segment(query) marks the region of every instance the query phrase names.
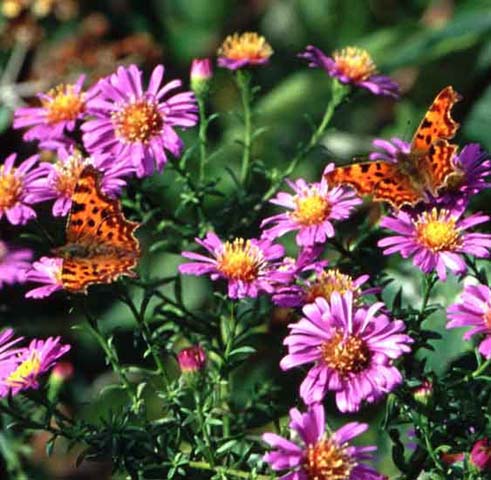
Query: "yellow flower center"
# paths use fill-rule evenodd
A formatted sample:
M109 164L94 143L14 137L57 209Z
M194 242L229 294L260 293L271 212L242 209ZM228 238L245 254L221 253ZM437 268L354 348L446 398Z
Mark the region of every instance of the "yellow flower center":
M292 213L293 218L300 224L303 226L307 226L318 225L325 221L330 212L330 205L329 201L318 193L316 189L310 190L306 196L297 196L295 199L296 208Z
M491 306L488 306L488 310L485 313L483 318L485 326L489 329L491 329ZM1 259L1 255L0 253L0 257Z
M377 73L376 67L371 57L367 51L356 47L347 47L333 53L333 58L339 71L344 75L354 81L363 81Z
M57 171L58 175L56 182L56 189L59 193L68 198L71 198L73 194L80 175L82 171L87 164L87 162L79 151L74 151L70 157L63 162L58 162L55 167Z
M161 133L164 123L163 115L159 112L157 104L149 101L142 100L129 104L120 111L116 112L112 115L112 120L118 137L124 141L130 143L139 142L146 143L153 137Z
M250 240L245 240L241 238L237 238L232 242L226 242L223 247L223 250L217 258L217 269L226 277L230 279L239 280L246 282L250 282L256 279L265 261L262 251L256 246L251 244Z
M75 92L74 85L64 85L62 84L49 91L47 95L50 99L42 101L43 106L47 111L46 119L49 124L55 124L62 121L69 121L74 120L84 111L85 107L84 94Z
M337 444L331 439L320 439L317 443L308 446L304 469L306 472L309 480L348 480L354 467L358 464L348 455L346 448Z
M25 360L6 378L5 383L10 387L28 386L30 383L29 378L36 378L40 370L41 362L38 352L33 351L30 357Z
M368 367L370 362L370 351L365 341L356 335L352 335L345 337L341 331L336 331L331 339L323 343L321 347L322 359L328 367L334 370L342 377L346 377L350 374L355 373L360 373Z
M450 216L448 210L442 210L439 212L434 208L429 212L425 212L419 216L415 224L416 236L420 244L427 248L433 252L448 251L454 251L460 244L460 230L456 225L456 220Z
M250 60L251 62L258 61L269 58L272 55L273 51L271 47L266 41L264 37L254 32L246 32L240 35L236 33L227 37L226 38L221 46L218 50L218 55L233 60Z
M20 199L22 192L22 180L15 175L15 169L11 169L9 173L4 173L4 167L0 165L0 211L9 209L16 205Z
M1 5L1 11L4 16L8 18L15 18L19 16L23 9L23 6L21 0L4 0Z
M358 293L358 288L353 287L353 280L351 276L342 273L336 269L332 269L320 273L312 284L306 289L305 298L306 303L310 303L314 302L316 298L321 297L329 301L333 292L337 292L342 295L348 291Z

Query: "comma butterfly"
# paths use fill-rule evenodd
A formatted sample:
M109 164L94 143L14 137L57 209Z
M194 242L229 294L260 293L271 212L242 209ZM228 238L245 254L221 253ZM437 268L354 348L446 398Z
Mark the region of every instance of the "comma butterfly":
M330 184L348 184L352 186L361 194L371 194L374 201L386 201L399 210L404 204L413 206L424 199L426 191L435 196L441 188L446 186L449 179L455 172L452 160L458 148L456 144L451 144L447 141L453 138L459 126L452 118L450 113L453 106L462 97L449 85L438 94L421 122L412 140L409 154L399 153L396 163L384 161L365 162L336 168L325 175Z
M62 271L61 277L64 289L74 293L86 293L88 285L114 282L121 275L133 276L137 275L131 270L137 265L140 254L140 245L133 232L139 225L126 219L122 211L120 201L110 198L101 192L99 177L100 173L92 166L86 166L81 173L72 196L72 203L66 229L67 244L55 249L55 253L63 258Z

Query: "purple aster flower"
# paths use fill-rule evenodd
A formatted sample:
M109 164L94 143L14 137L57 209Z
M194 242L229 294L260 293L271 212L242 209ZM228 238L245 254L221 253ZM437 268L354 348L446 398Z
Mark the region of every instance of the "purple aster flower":
M213 232L208 232L204 240L196 238L196 242L207 250L212 255L210 257L188 251L182 252L182 256L196 261L190 263L186 263L179 266L179 271L184 274L197 275L210 275L212 280L222 278L228 280L228 294L230 298L256 297L261 292L272 293L275 283L283 283L291 278L291 273L287 271L281 271L279 262L273 262L284 255L284 248L280 245L273 244L267 239L255 239L245 240L241 238L237 238L232 241L222 242Z
M307 412L303 414L296 408L290 410L290 429L293 434L294 440L290 440L273 433L263 433L262 440L275 450L265 454L264 459L274 471L290 470L279 480L329 480L333 479L356 480L381 480L385 478L364 462L372 459L376 446L353 446L348 443L353 439L368 430L368 425L352 421L335 431L330 430L326 431L324 407L320 404L309 405Z
M450 306L447 310L447 315L450 320L447 324L447 328L457 328L469 326L473 328L464 334L464 339L469 340L473 335L482 334L486 335L485 339L480 343L479 352L488 359L491 358L491 290L487 285L480 284L478 285L469 285L465 286L464 291L457 302Z
M84 146L93 155L108 154L116 161L127 161L132 163L139 177L150 175L156 170L160 172L167 161L166 151L177 157L181 154L184 144L175 131L175 127L185 128L194 126L197 122L197 106L193 92L185 92L168 96L169 92L181 86L181 81L175 80L162 86L164 68L161 64L153 70L146 92L142 85L142 73L135 64L127 68L121 66L114 74L99 81L93 91L94 97L87 102L87 110L94 118L82 124Z
M30 220L36 217L36 213L29 204L35 203L29 200L29 195L31 191L33 182L42 174L38 168L34 168L38 160L38 155L31 156L15 168L16 154L11 154L6 159L3 165L0 165L0 220L4 215L10 223L14 225L24 225Z
M333 292L337 292L343 294L348 291L352 292L354 299L356 300L363 295L374 293L380 291L377 289L370 289L362 290L361 286L368 281L369 275L364 275L360 276L355 279L349 275L342 273L337 269L325 269L322 267L316 267L310 270L310 275L306 278L297 275L297 283L292 285L278 288L273 295L272 299L275 304L279 306L288 308L295 307L302 307L309 303L313 303L317 297L323 298L329 301Z
M32 269L27 272L26 277L26 281L44 284L42 286L32 289L25 294L26 298L33 298L37 299L44 298L59 290L63 289L63 285L61 277L63 260L59 258L42 257L39 261L33 263Z
M19 347L13 348L17 343L23 340L23 337L14 338L14 332L12 328L8 328L0 332L0 365L2 364L1 362L7 361L11 358L16 356L21 350Z
M67 150L62 148L58 150L58 161L54 163L45 162L41 163L39 169L44 175L32 183L31 193L29 199L39 202L55 199L52 209L53 216L66 216L71 208L71 199L81 173L86 166L91 165L98 169L101 173L101 188L104 193L112 197L119 195L122 189L126 184L124 178L134 173L133 167L125 162L114 163L103 157L92 158L83 156L81 152L75 149Z
M226 38L218 50L218 65L229 70L236 70L248 66L254 66L266 64L273 53L273 50L264 37L254 32L246 32L242 34L235 33Z
M372 144L377 150L369 154L369 159L373 161L381 160L396 164L402 156L404 158L411 153L411 144L393 136L390 141L382 139L377 139L373 140Z
M491 246L491 235L478 233L467 233L466 230L472 227L488 221L490 216L478 214L471 215L465 219L459 214L446 209L439 209L435 207L414 217L400 210L395 217L388 216L382 219L381 226L396 232L396 235L390 236L379 241L378 246L384 248L383 253L387 255L399 252L403 258L413 257L413 263L425 273L436 271L440 280L446 280L447 269L456 274L466 273L467 266L462 256L466 254L481 258L488 257Z
M357 197L355 192L339 187L330 188L324 176L320 183L309 184L302 179L292 182L287 180L288 184L296 194L281 192L269 202L285 207L291 211L267 218L262 222L261 227L273 223L274 227L264 230L263 236L272 239L279 237L290 231L298 231L296 241L299 246L308 247L312 246L316 243L324 243L329 238L334 236L335 232L332 221L345 219L349 217L354 207L362 203L361 199Z
M48 145L50 141L64 140L66 131L71 132L75 129L77 120L81 119L85 113L86 97L82 90L82 86L85 79L85 75L81 75L75 84L66 85L62 84L47 92L38 94L41 103L41 107L24 107L16 109L13 125L15 129L29 127L24 136L24 140L28 141L37 140L41 140L41 146Z
M18 283L24 283L26 271L31 267L30 261L32 257L32 251L28 249L11 248L5 243L0 240L0 290L5 285L12 285Z
M358 87L367 89L372 93L376 95L391 96L398 99L399 94L399 85L388 76L378 75L376 66L367 51L356 47L348 47L334 52L332 57L328 57L321 50L314 46L310 45L299 56L306 59L309 63L310 67L324 69L328 75L336 79L343 84L351 84Z
M20 391L33 388L35 389L39 388L39 380L40 376L52 368L58 359L68 351L72 347L60 343L60 337L51 337L45 340L34 339L27 348L23 348L14 358L10 358L0 363L0 397L4 397L10 394L15 395Z
M335 391L337 408L343 412L353 412L359 410L363 401L374 402L395 388L403 380L400 372L392 365L392 361L410 350L411 338L403 333L405 329L404 323L398 320L392 321L384 314L380 314L379 310L385 306L379 302L367 308L354 305L352 292L348 291L343 295L333 291L329 302L322 298L317 298L314 303L306 305L303 309L304 317L298 322L289 326L291 332L284 342L290 352L281 360L280 367L285 370L308 363L314 363L300 387L300 394L305 403L309 404L321 401L328 391Z

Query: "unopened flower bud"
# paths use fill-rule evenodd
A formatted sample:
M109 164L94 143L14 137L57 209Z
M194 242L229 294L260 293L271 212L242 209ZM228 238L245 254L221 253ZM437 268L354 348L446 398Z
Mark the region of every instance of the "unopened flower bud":
M423 405L427 405L431 399L433 392L433 386L430 380L426 379L419 386L412 389L412 393L415 400Z
M204 368L206 361L206 355L204 350L200 345L196 345L184 349L180 351L177 355L178 362L182 373L194 373Z
M55 365L52 371L51 375L54 381L61 382L71 379L74 373L74 368L71 362L60 362Z
M207 92L209 86L209 82L213 75L212 68L212 64L209 58L203 59L194 59L191 66L190 75L190 80L191 88L197 95L201 95Z
M477 441L472 448L470 456L471 456L471 461L479 470L484 471L491 471L491 443L488 438L484 438Z

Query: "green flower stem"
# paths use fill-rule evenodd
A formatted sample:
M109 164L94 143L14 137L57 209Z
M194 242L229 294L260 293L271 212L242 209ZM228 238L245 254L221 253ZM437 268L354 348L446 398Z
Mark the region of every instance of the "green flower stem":
M273 477L266 475L261 475L243 471L220 466L213 466L206 462L198 461L190 461L189 466L194 469L201 470L213 471L224 475L228 478L237 478L253 480L273 480Z
M92 335L97 341L104 352L107 359L111 365L114 372L116 372L120 378L132 402L133 409L137 411L138 402L136 390L133 384L129 380L122 367L120 364L117 354L114 348L110 346L103 334L99 330L97 326L97 320L94 318L85 310L86 321L86 327Z
M170 380L158 352L152 342L152 334L145 317L145 313L151 297L151 295L145 294L140 309L137 308L130 296L125 290L120 298L122 302L126 304L132 313L141 330L142 337L146 344L151 354L157 368L157 374L161 376L168 390L170 384Z
M309 140L297 153L283 173L262 197L262 201L265 202L275 195L283 182L295 169L299 162L307 156L317 144L327 128L336 110L346 98L349 92L349 88L336 81L333 80L331 90L331 98L327 106L322 119L316 130L312 134Z
M207 130L209 121L206 116L205 100L204 95L200 94L196 96L198 105L199 113L199 179L200 183L203 182L205 175L205 168L207 157Z
M423 291L422 302L421 306L418 320L420 321L424 318L424 314L431 296L432 290L438 280L438 278L434 272L429 275L425 275L424 278Z
M491 364L491 358L481 364L471 375L472 378L476 378L484 372Z
M241 168L240 179L242 185L245 185L247 181L249 172L252 142L252 116L251 105L252 101L251 80L249 72L239 69L236 75L236 80L238 88L240 92L243 114L244 129L243 144L243 151Z
M206 448L205 456L206 456L208 461L211 466L215 465L214 455L210 437L203 413L203 405L201 393L201 389L197 387L194 391L194 398L195 402L198 421L199 429L203 435L204 441Z

